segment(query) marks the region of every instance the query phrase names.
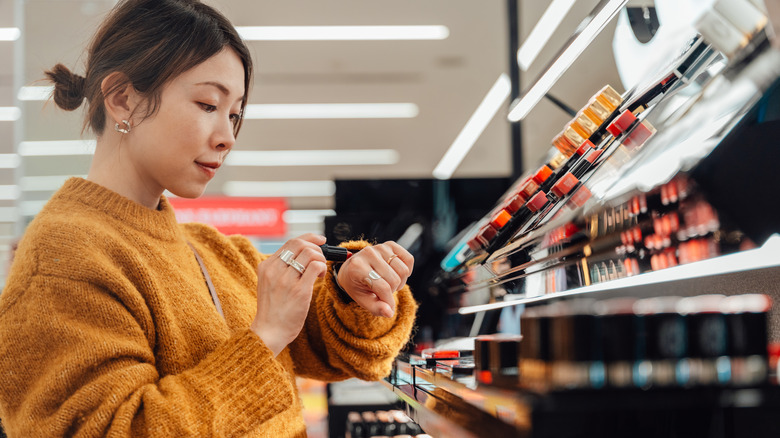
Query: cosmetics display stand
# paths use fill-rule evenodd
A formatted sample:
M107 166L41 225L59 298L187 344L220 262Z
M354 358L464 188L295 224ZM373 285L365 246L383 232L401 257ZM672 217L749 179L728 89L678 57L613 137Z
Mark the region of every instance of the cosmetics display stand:
M461 351L451 356L400 356L385 383L406 405L409 415L429 434L442 437L651 436L722 437L777 436L780 429L771 418L780 404L780 388L772 383L775 364L769 360L768 343L780 341L780 322L770 303L780 301L780 248L780 202L767 196L778 188L776 138L780 124L764 121L767 103L779 93L780 59L766 11L746 0L719 0L697 20L697 32L670 63L623 94L605 86L562 130L542 167L520 177L483 219L461 235L432 284L449 300L451 313L475 315L472 333L485 336L475 338L473 352ZM522 337L501 338L509 332L483 323L509 310ZM607 5L601 1L589 19L596 20Z
M537 437L590 436L619 437L625 436L650 437L673 436L698 437L773 437L780 433L775 414L780 406L780 388L773 386L742 388L709 387L705 388L603 389L557 391L542 394L477 384L473 377L453 378L424 366L413 357L398 360L392 376L384 382L406 405L411 417L430 435L445 437Z

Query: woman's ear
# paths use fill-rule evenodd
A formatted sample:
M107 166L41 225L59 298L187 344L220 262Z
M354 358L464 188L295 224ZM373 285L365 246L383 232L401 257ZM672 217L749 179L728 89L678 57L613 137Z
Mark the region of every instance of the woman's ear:
M112 123L118 123L122 126L122 120L127 120L133 125L131 118L137 108L140 96L124 74L120 72L113 72L104 78L101 84L101 88L104 98L104 105L106 110L107 122Z

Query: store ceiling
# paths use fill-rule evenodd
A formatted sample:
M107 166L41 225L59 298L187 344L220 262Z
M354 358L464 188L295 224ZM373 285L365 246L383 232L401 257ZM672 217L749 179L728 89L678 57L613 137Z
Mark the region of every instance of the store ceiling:
M433 169L500 74L507 70L505 5L503 1L478 2L455 0L376 2L360 0L316 1L208 1L226 14L236 26L349 25L443 25L449 29L449 37L443 40L405 41L249 41L257 73L249 104L362 103L413 103L420 111L415 118L246 120L235 149L273 151L308 150L397 150L396 164L362 165L224 167L208 188L208 194L221 194L228 181L326 181L338 178L431 178ZM114 1L26 0L24 10L24 84L36 85L44 70L60 61L83 74L85 57L82 52L99 22ZM42 101L24 102L22 141L76 140L90 136L81 134L81 111L66 113ZM456 176L505 176L510 172L508 156L508 126L502 118L488 127L458 170ZM24 157L25 177L86 174L89 156ZM332 197L290 197L291 208L304 209L332 208ZM52 193L46 189L23 193L27 201L44 201ZM3 71L3 82L7 83L11 72Z
M403 0L390 3L360 0L292 1L225 0L209 1L239 26L426 25L446 26L450 34L445 39L413 41L249 41L257 72L249 104L300 104L409 103L417 107L417 116L400 118L269 119L246 120L235 151L351 150L393 150L397 163L372 165L292 165L224 166L206 191L211 195L225 194L230 182L331 181L335 179L431 178L433 170L500 75L509 70L506 2L502 0L479 2L464 0ZM17 142L91 139L89 133L81 134L82 111L67 113L44 101L15 102L14 72L18 73L17 85L42 85L43 71L61 61L78 73L84 73L84 50L98 24L115 2L102 0L0 0L0 27L20 26L23 38L14 43L0 43L0 107L20 104L23 117L16 123L0 123L1 153L12 153ZM21 184L21 198L0 205L18 206L28 219L50 196L66 175L86 175L91 158L88 154L74 155L22 156L21 172L1 171L2 184ZM455 172L453 177L507 177L512 170L505 102ZM535 165L550 146L548 140L569 116L543 101L536 116L524 128L526 164ZM537 75L597 0L578 1L531 70L523 75L524 85ZM556 94L574 106L607 82L596 76L594 85L582 84L579 79ZM521 35L528 33L550 2L520 1ZM289 197L290 209L316 210L333 208L333 196ZM291 234L306 229L291 227Z

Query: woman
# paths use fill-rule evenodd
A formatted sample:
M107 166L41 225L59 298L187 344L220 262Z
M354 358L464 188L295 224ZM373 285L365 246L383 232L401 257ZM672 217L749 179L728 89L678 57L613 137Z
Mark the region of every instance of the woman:
M323 236L305 235L287 242L273 256L259 254L245 237L222 235L206 224L179 225L163 193L166 189L180 197L199 197L235 143L252 77L250 54L233 27L220 13L194 0L129 0L118 3L97 33L90 48L85 78L74 74L60 64L46 74L55 83L54 102L71 111L87 100L86 126L97 134L97 149L87 179L70 178L28 227L21 241L0 304L0 416L9 436L166 436L306 436L294 376L333 380L349 378L376 379L388 374L393 358L406 343L412 327L416 305L405 283L414 266L411 255L392 241L369 247L364 241L345 244L357 253L340 267L336 278L318 246L326 242Z

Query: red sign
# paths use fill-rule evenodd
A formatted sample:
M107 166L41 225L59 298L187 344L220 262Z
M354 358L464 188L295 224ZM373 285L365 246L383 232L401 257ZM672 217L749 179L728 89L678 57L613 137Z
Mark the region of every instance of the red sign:
M288 208L285 199L267 198L204 197L195 199L175 198L168 199L175 211L176 218L180 223L195 222L211 224L224 234L239 234L255 236L278 237L286 234L286 225L283 219L283 214Z

